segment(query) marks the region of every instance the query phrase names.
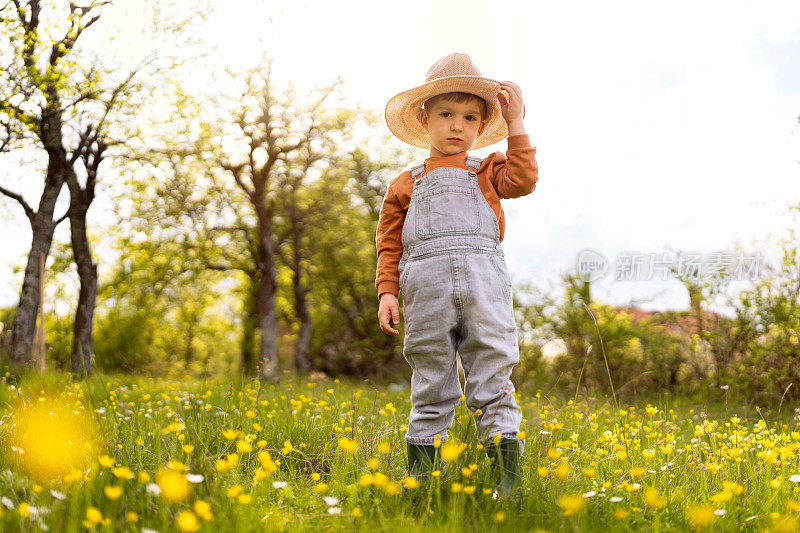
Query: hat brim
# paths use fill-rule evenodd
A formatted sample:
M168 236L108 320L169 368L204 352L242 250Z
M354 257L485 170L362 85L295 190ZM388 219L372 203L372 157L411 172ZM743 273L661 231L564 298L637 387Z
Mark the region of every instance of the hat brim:
M450 76L436 79L414 88L399 93L390 99L385 110L386 123L392 133L404 142L423 149L431 149L428 133L419 120L419 109L426 100L437 95L450 92L465 92L481 97L487 102L489 115L484 129L471 148L476 149L491 145L507 137L509 133L497 96L500 85L499 81L478 76Z

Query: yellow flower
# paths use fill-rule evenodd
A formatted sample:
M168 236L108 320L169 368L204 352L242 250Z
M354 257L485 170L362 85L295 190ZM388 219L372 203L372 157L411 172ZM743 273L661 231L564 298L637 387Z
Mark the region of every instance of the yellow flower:
M463 486L462 484L455 482L454 481L451 485L451 492L456 493L460 492L462 490Z
M466 444L460 444L453 441L448 441L442 445L441 452L441 456L443 460L448 461L453 461L458 458L458 457L466 447Z
M226 459L230 466L233 467L239 464L239 456L235 453L230 453L232 454L227 454Z
M389 454L391 450L391 447L389 443L385 441L382 441L377 445L376 450L378 453L383 454Z
M316 482L320 481L321 477L321 475L317 472L313 472L315 473L312 473L311 477L314 482Z
M380 462L376 457L375 459L374 457L369 459L367 463L368 467L372 470L377 470L380 466Z
M150 481L150 477L149 473L145 471L141 471L138 475L138 479L140 483L146 483Z
M185 500L188 496L191 490L190 484L185 475L175 470L162 468L156 473L156 483L161 490L161 496L171 502L176 502Z
M565 479L568 475L570 469L568 463L561 462L558 466L553 469L554 474L561 479Z
M238 453L243 454L251 452L253 449L252 445L248 442L244 440L238 440L236 445L237 451Z
M238 436L240 431L232 429L228 429L223 431L223 435L227 440L231 441L235 440Z
M94 507L89 507L86 511L86 521L92 524L100 524L104 521L102 514L98 508Z
M122 494L123 490L121 486L104 486L104 492L107 498L111 500L116 500L120 498Z
M463 492L468 495L471 495L475 493L476 487L471 485L469 486L464 486L463 488Z
M342 449L348 453L353 454L355 453L359 445L359 443L346 437L343 437L338 440L338 444Z
M230 470L231 467L227 460L223 458L216 460L215 464L215 468L218 472L223 473L229 470Z
M549 448L547 453L547 457L552 460L555 460L560 458L563 452L554 448L550 447L552 448Z
M411 476L408 476L403 479L403 482L406 487L407 488L411 490L418 488L420 486L420 482L415 478Z
M628 517L630 513L626 510L621 508L617 508L613 513L616 518L620 520L623 520Z
M248 505L252 500L252 496L249 494L240 494L237 499L240 504L244 505Z
M126 480L130 480L134 478L133 472L127 467L116 467L111 470L114 476L120 479Z
M288 455L293 449L292 443L288 440L284 442L284 445L281 451L284 455Z
M132 511L128 511L127 513L126 511L125 517L126 521L130 523L134 523L138 521L138 515L136 512Z
M773 525L776 531L780 533L792 533L797 532L800 528L797 518L789 515L784 515L773 518Z
M197 518L197 517L192 511L184 510L179 513L176 519L176 524L179 530L186 533L192 533L198 531L200 528L200 523Z
M733 495L731 492L726 491L722 491L711 496L709 500L713 503L724 503L731 499Z
M549 474L549 468L539 466L541 467L537 467L537 472L539 476L543 478L548 476Z
M498 511L493 517L493 521L497 523L504 522L506 517L504 512L500 511Z
M226 494L229 498L236 498L243 491L243 487L241 485L237 484L227 489Z
M373 483L374 479L373 475L370 473L366 473L361 476L361 477L359 481L359 485L362 487L367 487Z
M564 516L569 516L575 514L581 510L585 506L584 498L579 494L572 495L564 494L559 497L556 504L564 510Z
M399 483L393 482L388 482L384 485L383 489L386 494L392 496L399 494L401 491L401 487Z
M638 466L633 468L632 467L631 473L632 477L639 478L643 477L647 472L647 467Z
M320 483L315 486L315 488L316 492L321 494L322 493L326 492L328 489L328 485L324 483Z
M112 467L115 463L115 459L107 455L103 455L98 458L98 460L99 464L104 467L108 468Z
M359 507L357 507L353 509L351 513L351 516L355 518L359 518L363 516L363 514Z
M702 504L692 504L687 508L686 515L688 522L693 529L702 529L711 525L716 520L716 516L714 513L714 508L708 505Z
M593 478L596 473L596 469L592 467L585 467L583 471L584 476L588 478Z
M206 521L209 521L213 519L213 515L211 512L211 506L206 502L202 500L197 500L194 504L193 508L196 514L202 519Z
M17 510L19 515L25 518L29 518L31 515L30 507L31 507L29 503L25 502L21 502L18 507Z
M658 509L666 505L666 500L659 493L655 487L649 486L644 489L642 497L645 504L649 507Z

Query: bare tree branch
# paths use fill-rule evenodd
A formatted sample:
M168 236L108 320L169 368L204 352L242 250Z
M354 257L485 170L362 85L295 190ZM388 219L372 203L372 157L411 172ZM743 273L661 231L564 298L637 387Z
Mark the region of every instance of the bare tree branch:
M0 187L0 192L6 196L15 200L22 206L24 210L26 215L32 224L35 213L28 203L24 199L20 194L11 191L1 186Z

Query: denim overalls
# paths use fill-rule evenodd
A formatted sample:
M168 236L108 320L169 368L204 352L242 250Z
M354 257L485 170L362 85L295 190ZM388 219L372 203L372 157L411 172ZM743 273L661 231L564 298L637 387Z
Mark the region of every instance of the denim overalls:
M482 159L470 156L466 162L469 169L438 167L425 174L424 163L412 169L413 189L402 232L403 256L399 263L400 285L404 306L405 334L403 354L413 370L411 385L411 410L406 437L408 443L422 445L434 444L437 433L444 442L462 393L457 370L456 351L460 354L466 378L465 388L466 404L476 417L479 442L499 435L515 438L523 417L513 395L515 388L509 377L519 358L516 327L513 312L511 285L501 246L498 220L479 187L476 174Z

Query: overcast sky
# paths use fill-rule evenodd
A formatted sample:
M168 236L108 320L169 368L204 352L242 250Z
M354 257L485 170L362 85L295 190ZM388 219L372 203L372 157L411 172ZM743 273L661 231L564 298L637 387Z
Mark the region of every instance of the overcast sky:
M274 57L278 81L290 80L302 88L342 76L351 99L381 111L392 95L422 83L428 67L450 52L467 52L485 76L517 83L522 89L527 111L525 124L537 152L540 174L537 189L526 198L502 201L508 221L504 246L513 280L542 284L573 268L579 250L592 247L612 262L620 251L660 254L667 247L706 254L740 245L751 251L775 252L768 239L779 237L792 223L786 205L800 202L800 2L538 2L528 1L392 2L351 0L290 2L277 20L276 37L271 37L267 17L277 2L229 0L211 20L203 37L216 45L218 63L246 67L267 50ZM689 298L675 281L614 281L613 272L595 284L595 297L619 305L635 299L649 309L687 308ZM2 255L0 261L0 305L16 304L21 278L11 276L11 265L22 262L30 243L30 232L21 210L11 201L1 200ZM16 162L0 160L0 180L26 192L31 203L37 203L36 189L14 180ZM102 224L108 204L98 204L90 214L96 224ZM482 156L507 149L504 141L473 153ZM143 44L122 35L116 40L135 50ZM198 71L191 83L207 83L209 72ZM69 239L65 223L57 238Z

